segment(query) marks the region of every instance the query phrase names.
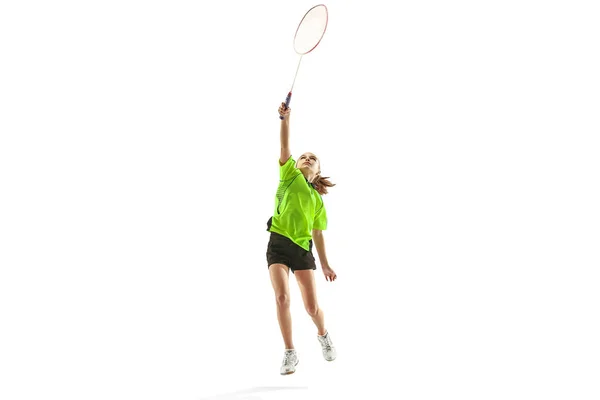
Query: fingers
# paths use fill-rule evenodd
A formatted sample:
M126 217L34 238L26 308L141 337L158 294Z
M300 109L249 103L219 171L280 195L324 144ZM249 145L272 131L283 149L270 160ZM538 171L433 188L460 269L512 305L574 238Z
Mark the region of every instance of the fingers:
M327 272L326 274L325 272L325 277L326 281L332 282L336 280L337 278L337 274L336 276L335 272Z
M291 108L285 106L285 103L282 102L278 110L279 114L284 117L289 115L291 110Z

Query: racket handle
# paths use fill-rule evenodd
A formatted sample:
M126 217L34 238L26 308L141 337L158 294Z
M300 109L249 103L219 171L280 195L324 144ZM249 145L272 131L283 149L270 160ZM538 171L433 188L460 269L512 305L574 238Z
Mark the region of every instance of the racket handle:
M285 107L288 108L291 100L292 92L290 91L286 97L285 103ZM279 117L282 121L284 118L284 117L280 115Z

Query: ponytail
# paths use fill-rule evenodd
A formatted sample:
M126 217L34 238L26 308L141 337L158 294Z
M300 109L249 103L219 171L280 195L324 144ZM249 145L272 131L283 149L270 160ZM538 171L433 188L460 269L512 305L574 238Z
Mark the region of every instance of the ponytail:
M329 181L329 177L323 177L319 175L318 174L314 180L313 180L312 184L319 194L323 195L328 193L328 192L327 188L335 186L335 184L334 184Z

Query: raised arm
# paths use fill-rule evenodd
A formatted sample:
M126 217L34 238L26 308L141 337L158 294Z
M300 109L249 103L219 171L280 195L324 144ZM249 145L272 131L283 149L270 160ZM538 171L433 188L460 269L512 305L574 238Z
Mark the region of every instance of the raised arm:
M284 117L281 121L280 132L280 141L281 145L280 160L279 158L280 165L284 165L290 157L291 153L289 143L289 123L290 113L291 109L285 107L285 103L281 103L278 111L280 115Z

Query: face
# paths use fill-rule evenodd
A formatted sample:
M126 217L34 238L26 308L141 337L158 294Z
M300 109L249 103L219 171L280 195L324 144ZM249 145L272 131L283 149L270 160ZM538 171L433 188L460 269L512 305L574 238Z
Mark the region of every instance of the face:
M316 174L320 173L320 162L314 154L308 152L301 155L297 162L296 167L302 170L307 170L313 172L316 176Z

